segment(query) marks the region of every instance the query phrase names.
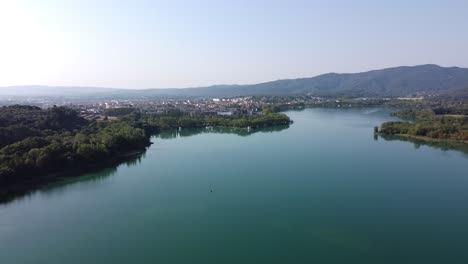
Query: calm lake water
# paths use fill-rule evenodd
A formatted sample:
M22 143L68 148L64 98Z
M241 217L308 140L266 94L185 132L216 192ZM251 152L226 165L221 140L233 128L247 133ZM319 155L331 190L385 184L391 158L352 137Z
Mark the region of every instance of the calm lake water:
M303 111L286 113L296 122L288 128L281 127L249 133L244 130L187 130L164 134L153 139L154 143L142 157L117 167L88 174L72 182L55 184L0 206L0 263L204 263L412 263L468 263L468 155L458 151L450 151L405 141L377 139L373 137L373 127L391 118L387 110L377 109L338 110L334 109L308 109Z

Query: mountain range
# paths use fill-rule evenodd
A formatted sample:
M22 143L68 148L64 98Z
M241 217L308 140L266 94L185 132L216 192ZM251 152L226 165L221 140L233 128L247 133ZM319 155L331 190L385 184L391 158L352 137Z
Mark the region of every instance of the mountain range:
M13 86L0 88L0 96L25 96L29 97L42 96L114 98L151 98L204 97L225 97L259 95L289 95L309 93L320 96L380 97L399 97L429 95L457 95L466 96L468 92L468 69L456 67L443 67L431 64L414 66L403 66L357 73L329 73L309 78L289 79L246 85L217 85L205 87L189 88L149 89L124 89L89 87L61 87L39 86Z

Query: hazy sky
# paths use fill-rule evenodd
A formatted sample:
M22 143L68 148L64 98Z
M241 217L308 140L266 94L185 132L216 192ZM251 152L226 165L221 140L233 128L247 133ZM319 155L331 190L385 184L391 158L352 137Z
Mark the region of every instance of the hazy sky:
M45 0L0 0L0 86L29 84L91 86L130 88L161 88L201 86L214 84L253 83L287 78L308 77L328 72L355 72L394 66L432 63L447 66L468 67L468 0L453 1L409 0L285 1L234 0L230 1L169 1Z

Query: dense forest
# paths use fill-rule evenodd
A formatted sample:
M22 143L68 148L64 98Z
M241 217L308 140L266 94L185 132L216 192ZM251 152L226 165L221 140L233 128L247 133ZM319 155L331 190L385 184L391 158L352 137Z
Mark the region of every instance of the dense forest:
M468 142L468 116L464 115L448 114L436 114L435 109L406 109L396 112L394 115L404 119L412 120L409 122L404 122L400 121L383 123L380 128L376 127L375 132L385 135L400 135L424 138L435 140L451 140L463 142Z
M9 193L22 190L41 181L43 177L48 176L52 173L79 168L109 160L129 151L142 149L149 144L149 138L143 129L124 122L90 122L80 117L76 111L62 107L55 107L48 109L42 109L37 107L16 105L8 107L1 107L0 113L0 199Z
M142 113L136 110L115 120L90 121L80 117L76 111L63 107L55 107L48 109L42 109L38 107L17 105L0 108L0 200L10 193L22 191L30 185L38 184L45 178L51 178L52 174L66 170L81 169L119 160L128 153L142 151L150 144L150 136L163 130L177 128L215 126L238 127L248 127L255 128L268 126L289 124L290 120L286 115L272 112L266 107L264 114L252 116L221 117L191 117L183 114L171 115L159 115Z
M269 106L265 106L263 110L263 114L248 116L221 117L215 116L201 116L195 117L181 114L175 115L152 115L135 113L124 117L121 119L130 122L134 120L141 122L143 127L149 126L149 129L158 128L158 129L185 128L189 127L193 128L211 126L235 127L240 128L257 128L281 125L287 125L291 122L288 116L284 114L272 112Z

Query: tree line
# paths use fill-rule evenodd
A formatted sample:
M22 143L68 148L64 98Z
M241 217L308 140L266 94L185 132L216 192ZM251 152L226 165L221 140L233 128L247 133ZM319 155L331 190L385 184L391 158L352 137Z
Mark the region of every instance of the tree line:
M80 168L90 163L95 164L115 157L130 150L142 149L149 144L149 137L142 128L135 127L125 122L112 122L108 121L98 122L88 121L78 115L76 111L63 107L56 107L45 109L29 106L10 106L0 108L0 189L0 195L5 194L15 188L22 189L22 183L29 182L38 182L47 175L67 169Z
M457 141L468 142L468 116L464 115L455 116L453 115L437 115L433 109L406 109L395 113L395 115L407 119L414 120L411 122L396 121L392 122L386 122L381 125L380 129L377 128L375 132L387 135L404 135L441 140L453 140Z
M150 143L150 136L166 129L213 126L240 127L250 127L254 128L286 124L290 123L289 117L283 114L268 112L261 115L252 116L218 117L208 116L192 117L179 113L175 115L161 115L142 113L137 110L113 120L90 121L83 118L74 110L64 107L54 107L47 109L31 106L16 105L0 108L0 198L18 189L23 189L26 183L38 183L44 178L61 171L86 167L115 160L127 153L144 150Z

